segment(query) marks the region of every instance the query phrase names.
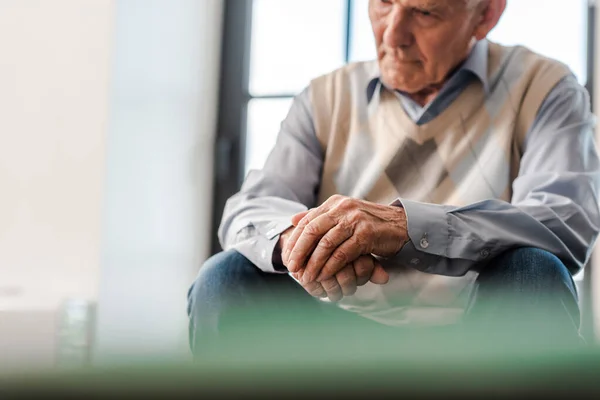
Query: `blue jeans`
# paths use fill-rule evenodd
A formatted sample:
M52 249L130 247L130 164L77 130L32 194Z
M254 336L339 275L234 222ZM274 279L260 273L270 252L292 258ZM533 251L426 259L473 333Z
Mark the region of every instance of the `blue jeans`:
M188 292L189 335L192 352L197 357L225 350L240 351L248 347L289 346L306 338L334 338L337 344L341 338L360 347L369 338L368 342L391 340L397 347L401 343L408 346L416 339L424 341L423 331L416 328L394 328L385 326L312 298L289 275L269 274L262 272L243 256L234 250L215 255L203 265L196 280ZM507 252L482 267L462 322L456 326L431 329L472 343L478 340L489 344L504 341L508 343L520 342L525 346L545 344L551 346L582 343L578 332L580 320L576 288L568 270L558 258L548 252L531 248L521 248ZM320 346L331 346L334 341L326 342L319 340Z

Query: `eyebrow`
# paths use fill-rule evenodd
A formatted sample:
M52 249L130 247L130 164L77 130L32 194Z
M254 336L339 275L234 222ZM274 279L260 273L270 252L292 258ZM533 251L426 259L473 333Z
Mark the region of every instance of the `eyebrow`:
M433 11L444 11L448 10L449 7L447 3L441 4L439 2L435 1L431 1L423 0L418 3L415 7L416 8L421 8Z

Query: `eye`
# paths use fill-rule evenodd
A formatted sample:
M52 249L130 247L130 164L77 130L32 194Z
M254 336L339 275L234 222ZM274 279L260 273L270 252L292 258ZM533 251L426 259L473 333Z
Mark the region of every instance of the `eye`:
M392 0L380 0L381 3L386 4L392 4Z
M433 15L430 11L421 9L417 9L416 12L422 16L429 17L433 16Z

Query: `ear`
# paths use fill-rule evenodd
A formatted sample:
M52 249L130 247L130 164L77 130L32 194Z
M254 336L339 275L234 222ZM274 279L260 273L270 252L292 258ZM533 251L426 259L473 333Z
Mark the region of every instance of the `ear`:
M498 23L506 8L507 0L483 0L476 10L480 22L476 26L473 35L476 40L483 40L488 34Z

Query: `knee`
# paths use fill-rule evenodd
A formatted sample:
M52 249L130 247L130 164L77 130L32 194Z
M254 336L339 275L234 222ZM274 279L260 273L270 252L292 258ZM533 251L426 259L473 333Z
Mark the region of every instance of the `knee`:
M559 258L550 252L536 248L520 248L509 250L498 257L482 271L483 279L487 275L495 278L504 277L500 280L508 280L545 286L566 285L573 291L575 291L573 282L570 273L567 268Z
M242 255L236 251L227 251L218 254L207 260L202 266L194 282L188 292L188 311L189 313L195 304L206 304L217 301L241 291L243 287L249 285L256 278L259 273L258 268Z
M544 250L536 248L517 248L519 249L510 250L501 255L498 264L502 265L502 268L510 271L514 273L528 274L532 274L550 277L564 277L569 275L568 269L556 255Z

